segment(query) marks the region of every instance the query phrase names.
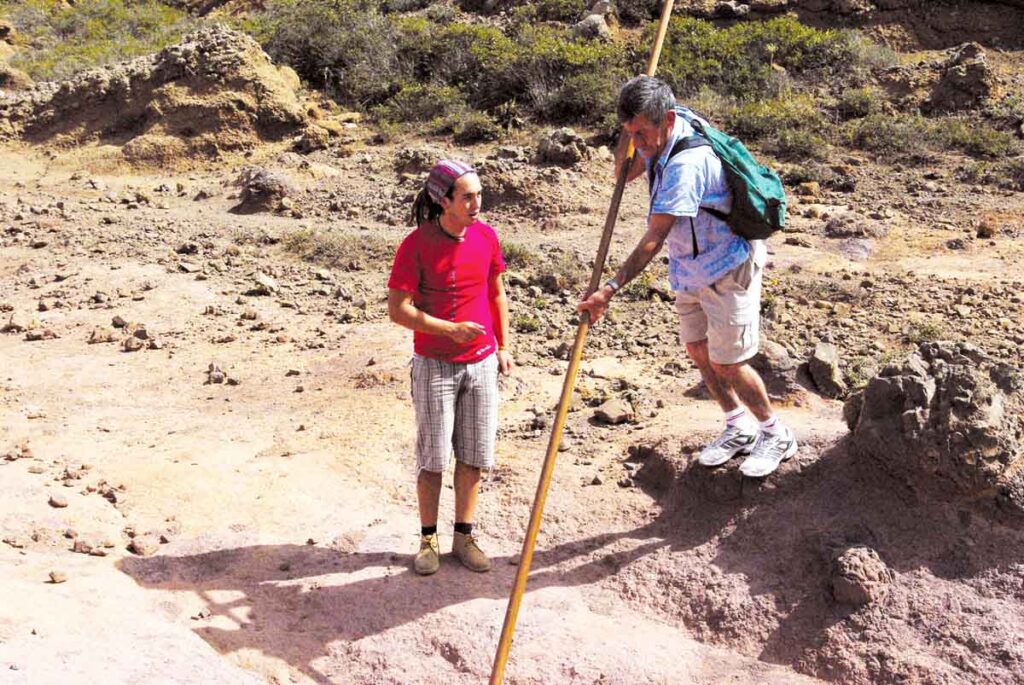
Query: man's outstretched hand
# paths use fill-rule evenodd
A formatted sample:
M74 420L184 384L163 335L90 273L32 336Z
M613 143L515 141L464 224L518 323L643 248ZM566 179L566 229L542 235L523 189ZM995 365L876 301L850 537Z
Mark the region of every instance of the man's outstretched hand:
M604 315L607 310L611 296L609 293L610 288L601 287L589 296L581 301L576 310L581 313L585 312L589 313L590 319L590 324L596 324Z

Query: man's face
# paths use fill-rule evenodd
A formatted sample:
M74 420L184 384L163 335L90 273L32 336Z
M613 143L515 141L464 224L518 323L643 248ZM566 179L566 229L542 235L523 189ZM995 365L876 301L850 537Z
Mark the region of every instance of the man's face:
M633 144L637 151L646 159L652 159L661 153L673 128L675 121L675 112L670 110L660 122L653 122L644 115L640 114L623 124L624 131L632 137Z
M474 173L467 173L456 180L451 192L451 198L444 198L442 204L447 222L459 228L465 228L476 220L481 208L482 194L481 184L478 176Z

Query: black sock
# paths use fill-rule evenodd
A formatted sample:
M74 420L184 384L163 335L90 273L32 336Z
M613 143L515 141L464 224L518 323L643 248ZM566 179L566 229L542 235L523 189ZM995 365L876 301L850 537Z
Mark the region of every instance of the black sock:
M421 535L424 536L434 535L437 531L437 524L430 526L421 526Z
M454 525L454 531L461 534L468 535L472 533L473 523L457 522Z

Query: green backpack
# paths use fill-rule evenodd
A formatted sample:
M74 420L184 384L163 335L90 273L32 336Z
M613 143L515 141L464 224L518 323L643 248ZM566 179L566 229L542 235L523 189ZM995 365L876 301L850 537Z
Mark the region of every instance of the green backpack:
M705 207L701 208L727 223L733 232L748 240L765 239L785 227L786 198L782 182L776 173L756 161L741 141L697 120L686 110L676 108L676 114L692 126L697 134L677 141L670 152L669 159L683 150L709 145L721 161L727 182L733 194L732 211L727 214ZM653 187L653 177L650 181Z

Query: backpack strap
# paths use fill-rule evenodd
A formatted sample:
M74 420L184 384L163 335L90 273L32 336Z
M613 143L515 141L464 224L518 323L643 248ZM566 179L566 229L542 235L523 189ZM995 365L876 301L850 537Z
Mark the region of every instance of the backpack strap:
M701 135L693 135L687 137L678 139L670 150L668 157L666 161L670 160L678 154L683 151L700 147L711 146L711 144L706 138ZM654 182L655 178L652 172L653 167L648 169L648 175L649 195L653 194Z
M684 109L676 107L674 111L680 117L690 125L696 133L695 135L682 139L675 145L670 153L669 159L678 152L677 148L680 142L689 141L696 139L702 142L695 142L689 145L689 147L711 146L706 134L703 123L697 117L689 115ZM729 214L707 207L700 206L700 209L702 209L721 221L727 221ZM649 180L652 192L653 190L653 178Z

